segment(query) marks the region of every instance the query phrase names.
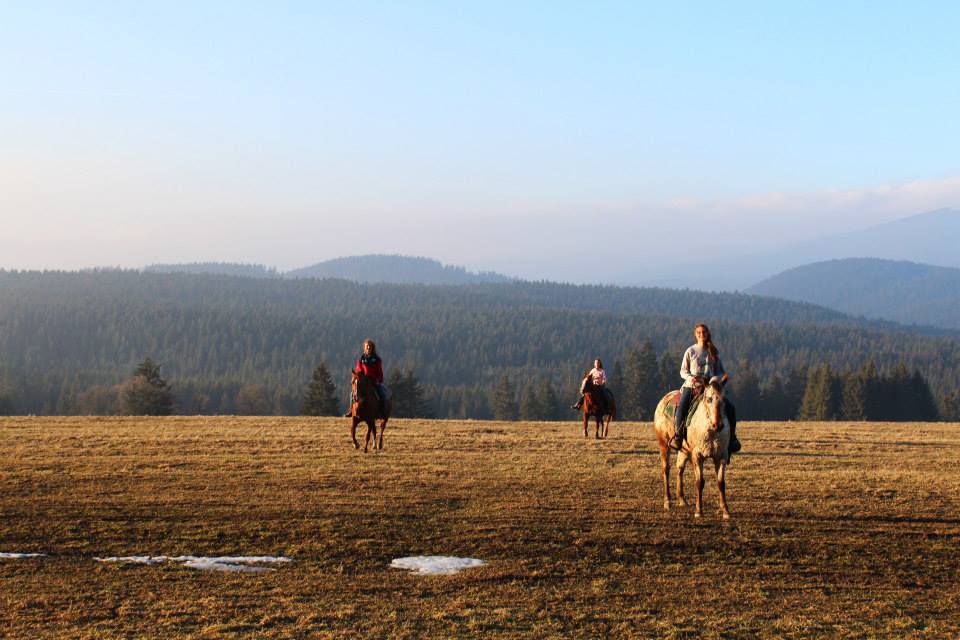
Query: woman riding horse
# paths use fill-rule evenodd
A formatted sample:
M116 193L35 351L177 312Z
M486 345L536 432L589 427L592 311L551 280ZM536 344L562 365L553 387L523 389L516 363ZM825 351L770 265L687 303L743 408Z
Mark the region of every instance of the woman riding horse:
M700 393L706 382L715 377L725 383L729 377L725 371L707 325L701 323L696 325L694 333L696 342L684 352L680 372L684 381L679 402L675 414L674 435L668 445L679 452L686 437L686 420L690 405L695 393ZM735 434L736 420L735 408L727 398L724 404L731 431L730 436L729 453L736 453L742 448Z
M375 391L382 405L390 396L389 390L384 384L384 378L382 361L376 351L376 346L373 340L368 339L363 342L363 350L356 364L354 371L371 379L375 384ZM352 392L351 396L349 409L345 416L350 418L353 414L353 405L357 400L356 396Z

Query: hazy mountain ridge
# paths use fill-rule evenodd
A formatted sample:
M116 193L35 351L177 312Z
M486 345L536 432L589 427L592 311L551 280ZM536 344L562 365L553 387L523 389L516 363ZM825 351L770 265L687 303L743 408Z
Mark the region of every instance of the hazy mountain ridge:
M461 284L485 282L509 282L512 278L493 272L468 272L464 267L445 265L432 258L377 254L342 257L322 262L303 268L286 272L282 275L287 278L337 278L367 283L422 284Z
M725 252L709 261L674 264L665 269L634 271L617 277L619 282L657 285L675 288L694 287L728 291L743 290L786 270L813 263L837 259L866 257L913 262L960 269L960 253L956 248L960 233L960 209L940 209L849 232L824 236L820 238L749 253Z
M807 302L831 308L849 314L889 320L904 324L922 324L960 330L960 269L903 261L897 261L874 258L847 258L814 263L785 271L746 289L747 293L772 296L789 300Z
M284 272L263 265L213 262L174 264L156 264L145 267L143 271L155 273L182 273L226 275L259 278L288 278L292 279L313 278L334 278L366 283L449 285L480 283L511 282L513 278L495 272L468 272L465 267L448 265L431 258L378 254L369 254L337 258L317 263L313 265Z
M277 269L259 264L231 263L222 262L196 262L198 263L154 264L144 267L143 271L150 273L179 273L225 275L258 278L278 278L280 274Z

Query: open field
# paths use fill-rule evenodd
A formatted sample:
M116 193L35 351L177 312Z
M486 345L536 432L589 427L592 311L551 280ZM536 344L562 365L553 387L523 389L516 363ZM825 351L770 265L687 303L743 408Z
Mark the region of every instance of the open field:
M711 470L705 491L705 518L694 522L691 506L663 512L658 463L650 424L612 423L609 441L583 440L578 423L523 423L398 421L387 430L384 451L365 455L349 447L346 419L180 417L172 418L0 418L0 552L42 552L48 557L0 560L0 634L4 637L774 637L883 637L940 638L960 636L960 424L745 423L740 433L746 452L735 458L727 478L732 522L721 522ZM174 564L147 566L96 563L93 555L287 555L295 561L261 574L204 572ZM490 564L451 576L419 576L388 567L393 558L420 554L477 557ZM693 497L693 472L687 471L687 497Z

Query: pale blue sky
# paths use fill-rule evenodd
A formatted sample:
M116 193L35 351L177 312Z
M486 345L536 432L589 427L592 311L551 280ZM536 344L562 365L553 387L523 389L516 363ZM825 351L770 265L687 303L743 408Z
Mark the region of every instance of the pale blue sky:
M960 5L953 3L731 3L495 2L192 3L0 3L0 215L19 241L3 254L0 267L138 266L149 262L219 260L255 262L287 268L348 254L379 252L425 255L465 266L533 277L573 278L585 249L581 231L608 220L610 255L647 247L681 220L720 221L734 245L749 227L752 241L781 242L830 224L843 230L944 206L960 206L960 44ZM650 249L661 260L671 259L661 243ZM797 215L811 219L797 232Z

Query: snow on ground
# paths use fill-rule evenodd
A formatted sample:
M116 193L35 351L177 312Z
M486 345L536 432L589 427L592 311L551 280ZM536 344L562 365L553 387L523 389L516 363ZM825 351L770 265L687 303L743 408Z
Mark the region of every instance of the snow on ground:
M46 554L40 553L26 553L4 552L0 552L0 559L21 559L26 558L41 557L46 556Z
M229 572L263 572L273 570L261 565L267 564L292 562L292 559L286 557L266 556L231 556L209 557L187 556L162 556L133 556L94 558L94 560L101 562L147 564L152 565L167 562L181 563L185 566L200 570L211 570Z
M473 558L464 558L444 556L417 556L394 559L391 563L390 567L410 570L420 574L430 574L449 575L457 573L461 570L486 565L485 561Z

